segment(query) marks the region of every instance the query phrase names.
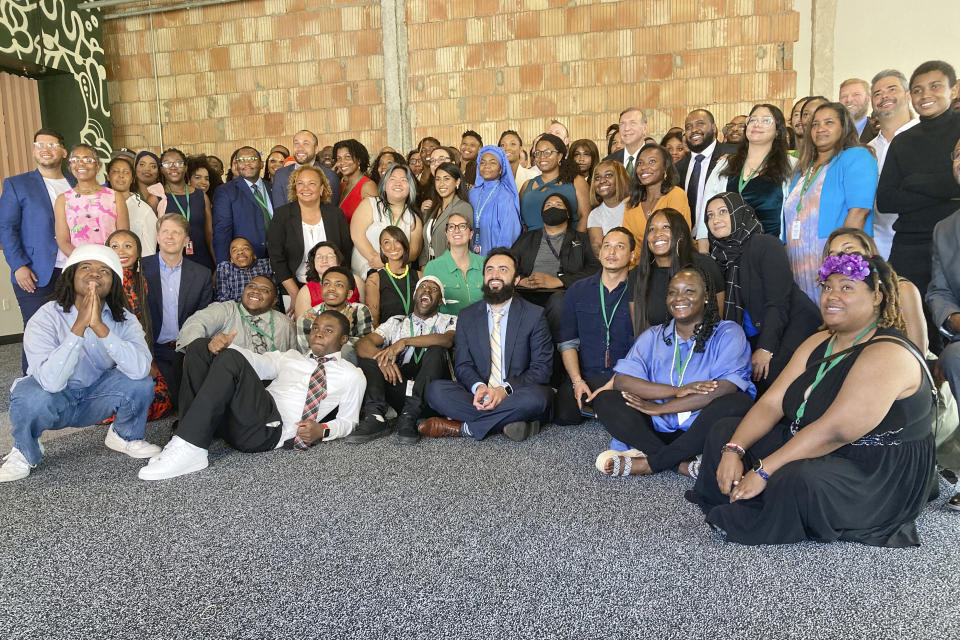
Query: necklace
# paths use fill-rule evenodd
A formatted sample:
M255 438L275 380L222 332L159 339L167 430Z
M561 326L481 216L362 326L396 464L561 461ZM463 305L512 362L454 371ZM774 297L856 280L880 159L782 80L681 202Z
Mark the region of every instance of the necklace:
M395 275L391 270L388 262L385 266L386 271L390 277L390 281L403 305L404 311L404 315L409 315L410 311L411 294L410 287L410 280L407 276L410 268L409 263L405 268L403 273L399 275ZM396 281L401 279L406 279L406 297L401 291L396 282Z

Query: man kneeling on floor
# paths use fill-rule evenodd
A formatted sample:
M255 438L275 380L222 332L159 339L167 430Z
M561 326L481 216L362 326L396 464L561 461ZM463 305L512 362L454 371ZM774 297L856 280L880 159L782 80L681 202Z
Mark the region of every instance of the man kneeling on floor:
M124 308L123 271L118 256L106 246L86 245L74 249L55 285L53 300L44 304L28 322L24 330L23 345L28 364L27 377L16 380L10 394L10 416L14 446L0 469L0 482L24 479L44 454L39 438L43 430L89 426L114 415L115 419L106 436L105 446L135 458L147 458L160 452L160 448L144 440L147 412L154 395L150 370L152 357L145 341L143 329L135 316Z
M396 424L399 440L408 443L416 443L419 439L417 421L426 406L424 395L426 387L433 380L449 380L448 350L453 346L457 320L454 315L438 313L439 306L444 302L444 286L436 276L424 276L418 283L414 292L415 305L412 313L406 316L393 316L371 333L360 339L356 345L359 362L367 381L364 405L365 417L355 432L346 438L346 442L363 443L388 434L391 430L384 416L388 403L399 413Z
M484 264L483 300L464 308L459 314L455 350L455 374L458 381L434 381L427 387L427 402L436 412L453 419L429 418L418 427L420 434L433 437L472 436L479 441L489 433L501 430L510 440L521 441L539 432L539 420L545 417L554 394L548 385L552 370L553 346L543 308L513 295L518 279L518 260L511 250L501 247L490 250Z
M207 450L215 437L222 437L235 449L245 452L262 452L281 447L303 450L322 440L330 440L348 435L357 425L365 384L361 371L340 357L340 349L347 339L350 324L340 312L326 311L315 317L310 334L310 356L292 349L284 352L270 351L260 354L232 345L230 335L220 334L211 339L199 338L187 346L181 387L180 420L176 434L161 452L139 471L139 478L146 480L160 480L198 471L208 466ZM273 380L266 389L260 380Z

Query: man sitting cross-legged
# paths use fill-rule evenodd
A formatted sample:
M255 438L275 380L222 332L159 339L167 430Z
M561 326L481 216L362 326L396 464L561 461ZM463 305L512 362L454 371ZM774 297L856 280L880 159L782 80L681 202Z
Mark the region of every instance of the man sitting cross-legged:
M297 347L293 324L287 316L274 308L277 295L277 286L267 276L256 276L244 287L240 302L216 302L193 314L182 326L176 344L177 351L184 352L189 344L200 338L211 338L219 334L232 334L234 346L246 348L260 354L270 351L284 351Z
M424 276L418 283L414 293L415 306L412 313L406 316L393 316L371 333L360 339L356 346L360 366L367 380L364 408L365 417L355 432L346 438L346 442L363 443L387 434L390 428L384 417L388 403L399 413L396 426L401 442L416 443L419 439L416 422L426 407L424 396L426 386L434 380L449 380L448 350L453 346L457 320L455 316L437 312L444 299L444 288L437 276Z
M187 347L181 389L181 412L177 433L160 453L139 471L139 478L146 480L160 480L198 471L208 466L207 451L214 437L221 436L235 449L246 452L262 452L283 446L300 450L322 440L330 440L348 435L356 426L365 385L364 377L360 370L341 359L339 351L347 339L348 323L343 314L327 310L315 318L310 335L310 356L291 349L285 352L270 351L260 355L230 344L232 337L222 334L210 339L197 339ZM262 380L273 380L265 389Z
M459 314L455 350L455 374L458 381L434 381L427 387L427 401L436 412L451 419L438 417L425 420L418 428L420 434L433 437L471 436L479 441L492 431L501 430L510 440L521 441L539 432L539 421L547 412L554 394L548 385L552 370L553 347L543 308L514 295L514 288L519 280L518 260L511 250L501 247L490 250L484 264L483 300L463 309Z
M124 309L123 271L117 254L107 247L93 244L77 247L67 260L54 288L53 300L43 305L28 321L24 331L23 344L28 363L27 376L16 381L10 395L10 416L14 446L0 469L0 481L18 480L27 476L44 454L38 439L44 430L89 426L114 415L115 419L106 436L105 446L135 458L147 458L159 452L160 448L143 440L148 409L154 397L154 383L150 376L151 356L140 324L132 313Z

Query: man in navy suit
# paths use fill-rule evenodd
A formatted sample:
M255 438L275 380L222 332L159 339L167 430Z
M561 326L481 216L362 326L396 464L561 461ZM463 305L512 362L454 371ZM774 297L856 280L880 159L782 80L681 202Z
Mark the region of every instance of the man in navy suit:
M52 129L42 128L34 134L33 155L37 169L5 179L0 197L0 243L11 272L13 289L20 307L24 326L33 315L50 297L66 258L58 249L55 238L53 204L58 196L76 184L76 178L62 173L62 162L67 154L63 135ZM22 359L22 368L25 376L27 364L25 354Z
M259 152L252 147L244 146L238 150L236 160L238 167L239 176L218 188L215 194L212 210L213 222L213 247L217 264L229 260L229 245L235 239L241 237L246 239L253 245L256 258L267 257L266 246L267 230L273 217L274 208L269 190L261 177L262 169L262 162Z
M521 441L539 432L539 420L544 417L552 401L553 392L548 385L552 371L553 345L543 309L513 294L519 280L518 260L508 248L497 248L490 251L484 263L483 300L460 311L455 341L455 373L457 381L434 381L427 387L426 400L441 417L425 420L418 429L422 435L433 437L471 436L480 441L489 433L500 429L510 440Z
M167 213L158 220L158 254L142 258L142 270L148 286L148 305L152 322L155 363L167 382L174 408L178 406L183 354L176 351L176 344L180 328L187 319L196 312L207 307L212 301L212 272L205 267L183 257L183 251L189 239L189 222L178 213Z
M332 193L330 202L335 205L340 205L340 177L331 169L322 164L317 156L319 143L316 135L308 130L300 130L293 138L293 154L296 164L282 167L275 172L272 183L272 192L274 207L278 208L289 202L289 179L295 169L308 164L312 164L322 170L330 184Z

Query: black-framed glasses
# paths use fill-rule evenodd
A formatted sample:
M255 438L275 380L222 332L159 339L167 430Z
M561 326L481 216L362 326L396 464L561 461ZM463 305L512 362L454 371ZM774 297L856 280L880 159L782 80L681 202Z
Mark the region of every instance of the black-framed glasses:
M448 223L446 229L449 232L464 232L469 229L469 225L466 223Z

